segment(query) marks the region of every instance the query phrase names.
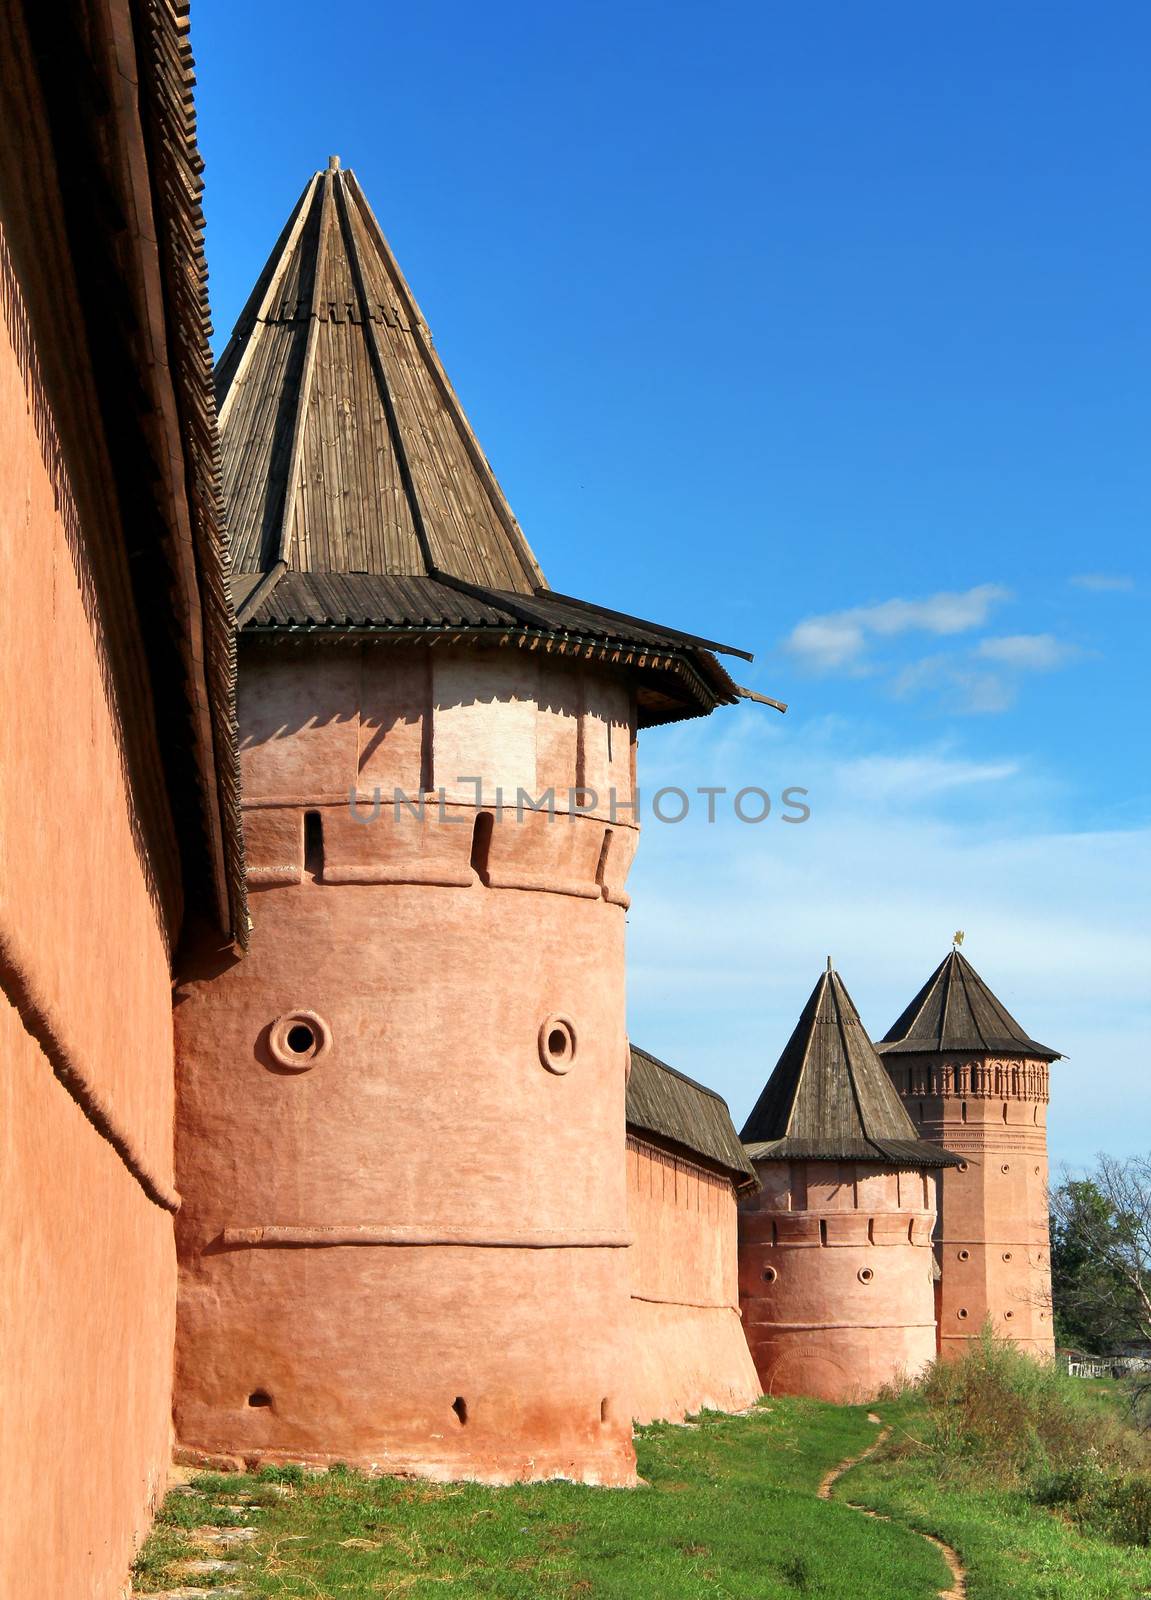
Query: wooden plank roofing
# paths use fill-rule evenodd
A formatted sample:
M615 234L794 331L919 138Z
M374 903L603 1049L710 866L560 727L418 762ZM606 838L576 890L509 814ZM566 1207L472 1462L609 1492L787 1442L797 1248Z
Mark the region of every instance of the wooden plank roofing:
M958 950L953 948L878 1045L881 1054L994 1054L1052 1061L1060 1058L1060 1053L1030 1038Z
M144 871L174 939L182 913L208 917L243 943L248 929L235 713L235 631L213 391L199 156L186 0L72 0L61 6L16 0L0 7L0 171L5 243L19 288L10 308L28 319L18 353L28 383L41 391L33 419L41 448L58 459L60 510L84 568L84 604L99 607L101 665L133 788L132 825Z
M572 653L603 655L603 645L625 647L616 664L667 678L641 694L641 724L700 714L740 698L765 699L734 684L715 658L716 651L752 659L743 651L551 591L462 410L433 346L429 330L356 179L334 159L306 185L246 305L217 370L224 489L228 510L238 621L247 632L391 632L477 629L526 637Z
M740 1135L748 1155L754 1160L815 1159L856 1161L903 1168L938 1167L956 1164L957 1158L938 1146L920 1140L840 978L830 964L819 979L793 1033Z
M225 485L236 570L266 572L279 562L300 571L428 575L439 571L494 588L530 593L544 578L467 421L433 346L428 328L353 173L333 166L310 179L256 286L217 368Z
M629 1131L662 1144L668 1144L728 1173L737 1191L757 1189L759 1182L735 1131L726 1102L718 1094L681 1073L649 1053L631 1045L631 1067L626 1091L626 1120Z

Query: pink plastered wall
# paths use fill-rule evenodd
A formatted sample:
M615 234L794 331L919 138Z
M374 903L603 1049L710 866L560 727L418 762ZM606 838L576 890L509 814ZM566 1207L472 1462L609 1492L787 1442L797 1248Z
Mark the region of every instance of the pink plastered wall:
M935 1221L935 1177L923 1171L895 1172L848 1162L756 1162L762 1190L740 1203L740 1297L749 1344L764 1390L850 1403L871 1398L886 1384L917 1374L934 1357L936 1344L933 1277L932 1233Z
M634 1380L633 1407L637 1421L678 1420L701 1409L740 1410L755 1402L761 1390L743 1331L738 1302L737 1217L735 1194L730 1178L636 1136L627 1137L628 1209L633 1241L630 1256Z
M1046 1063L1013 1058L969 1058L905 1057L888 1063L888 1070L924 1137L942 1144L963 1158L961 1165L942 1173L938 1251L942 1277L939 1300L940 1351L945 1358L959 1354L988 1320L996 1334L1043 1358L1054 1356L1051 1296L1047 1144L1046 1129L1049 1071Z
M177 994L181 1287L176 1419L185 1448L240 1459L351 1459L370 1469L501 1481L562 1475L608 1484L634 1481L626 1327L630 1305L624 1159L624 885L636 830L600 816L566 816L566 790L593 758L612 763L630 785L631 701L620 681L506 649L464 653L343 645L257 650L241 662L241 731L253 928L249 956L233 965L206 946ZM276 1057L276 1019L300 1012L324 1038L322 1056L296 1067ZM514 813L515 790L563 789L562 814ZM443 788L418 817L391 799ZM549 1047L556 1032L569 1039L562 1060ZM496 819L497 787L514 809Z
M2 1268L11 1315L0 1330L0 1451L7 1466L0 1510L0 1593L19 1600L32 1593L100 1599L119 1594L164 1478L168 1459L175 1278L172 1214L173 1071L168 947L135 793L119 734L125 715L149 716L146 699L128 698L111 660L103 600L89 562L90 551L109 531L81 525L69 478L68 451L39 380L35 343L13 277L6 273L0 331L0 583L5 615L0 640L0 960L3 1075Z

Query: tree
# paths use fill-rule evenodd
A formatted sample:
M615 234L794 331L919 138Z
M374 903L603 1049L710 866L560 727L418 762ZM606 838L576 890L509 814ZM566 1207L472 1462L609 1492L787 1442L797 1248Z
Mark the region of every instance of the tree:
M1100 1155L1092 1172L1085 1179L1065 1180L1051 1195L1052 1241L1052 1293L1057 1339L1092 1353L1106 1353L1120 1341L1142 1338L1151 1341L1151 1156L1118 1159Z

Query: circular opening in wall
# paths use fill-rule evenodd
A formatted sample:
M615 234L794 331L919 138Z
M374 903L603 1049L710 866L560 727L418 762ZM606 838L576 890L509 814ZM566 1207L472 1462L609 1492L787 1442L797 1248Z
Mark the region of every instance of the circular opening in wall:
M1005 1319L1012 1319L1015 1314L1013 1310L1006 1310L1004 1314Z
M970 1258L970 1251L964 1247L957 1252L957 1256L960 1261L968 1261Z
M1010 1163L1002 1163L1001 1170L1004 1174L1009 1173L1010 1169Z
M1002 1255L1003 1262L1010 1262L1013 1258L1013 1252L1009 1251L1005 1251Z
M306 1011L296 1011L282 1016L273 1023L269 1032L269 1050L277 1064L292 1071L302 1071L311 1068L327 1053L331 1041L327 1024L317 1014Z
M869 1267L861 1267L858 1272L858 1278L861 1283L867 1284L873 1281L874 1277L874 1270Z
M549 1071L561 1075L567 1072L574 1063L577 1046L576 1034L573 1023L564 1016L553 1015L546 1018L540 1026L538 1044L541 1063Z
M968 1169L968 1163L965 1161L959 1161L957 1169L960 1172L966 1172Z
M768 1265L763 1270L763 1280L769 1284L777 1281L778 1277L778 1270L773 1266Z
M968 1318L968 1310L965 1308L959 1308L956 1313L958 1318L961 1320Z
M272 1402L270 1394L266 1391L261 1389L253 1390L249 1395L247 1403L249 1407L256 1408L266 1408L271 1406Z

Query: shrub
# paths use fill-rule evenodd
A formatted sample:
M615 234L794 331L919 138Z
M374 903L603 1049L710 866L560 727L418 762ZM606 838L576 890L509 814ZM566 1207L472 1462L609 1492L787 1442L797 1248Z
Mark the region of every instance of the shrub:
M922 1436L895 1446L906 1451L928 1449L940 1474L995 1482L998 1487L1013 1490L1116 1542L1151 1545L1151 1447L1146 1437L1119 1414L1101 1409L1098 1396L1048 1363L1038 1362L984 1328L958 1360L933 1365L912 1391L922 1401Z

